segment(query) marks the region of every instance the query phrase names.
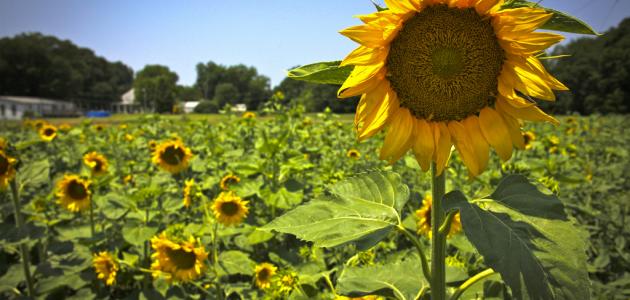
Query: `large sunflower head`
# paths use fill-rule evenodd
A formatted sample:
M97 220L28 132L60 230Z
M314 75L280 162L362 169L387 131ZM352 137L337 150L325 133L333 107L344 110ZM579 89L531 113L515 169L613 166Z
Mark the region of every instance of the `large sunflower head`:
M56 195L58 199L57 202L63 207L72 212L79 212L89 207L91 194L90 187L91 182L76 175L65 175L57 184L57 188Z
M91 152L83 155L83 161L86 166L89 167L92 172L92 174L96 176L106 174L108 169L108 161L103 155L96 152Z
M153 153L153 162L158 165L163 169L174 174L181 172L187 168L193 155L190 149L185 146L181 140L168 140L158 145Z
M43 125L42 125L38 132L40 137L43 141L50 142L56 138L57 134L57 128L53 125L49 124L45 124Z
M240 224L247 215L249 211L248 205L248 201L244 201L233 192L230 191L226 192L222 192L214 201L212 205L212 209L215 216L218 222L222 224L227 226Z
M93 255L93 266L97 274L98 279L100 279L106 283L106 285L113 285L116 279L116 275L119 269L119 265L115 257L108 252L101 252Z
M543 9L528 7L501 10L504 0L385 0L390 9L359 17L366 24L348 28L340 33L361 44L340 63L355 67L338 92L340 98L362 95L354 119L360 140L371 137L383 128L388 127L380 157L392 163L412 149L421 168L426 171L432 162L436 162L438 175L445 168L454 145L471 175L475 176L484 171L488 163L490 145L494 148L501 159L506 160L511 157L513 147L525 148L519 120L558 122L554 118L541 111L529 97L547 100L555 100L553 90L566 90L565 86L549 74L536 56L564 38L560 35L535 31L553 16Z
M270 263L261 263L255 267L255 285L261 289L266 289L270 287L272 282L272 279L275 274L277 270L277 267Z
M432 204L432 195L426 195L423 200L421 208L415 212L417 220L417 230L418 234L427 236L430 240L432 236L431 222ZM455 215L451 223L450 232L449 230L448 236L451 236L461 231L462 228L461 223L460 214L458 211Z
M151 269L154 277L158 277L162 276L170 282L188 282L200 277L207 267L205 263L208 254L199 240L191 236L187 239L173 237L163 232L151 239L151 244L154 252L151 256L153 261L151 265Z
M16 160L5 153L3 149L0 149L0 190L5 189L7 186L10 180L12 180L15 175L16 171L14 165L15 167Z
M233 174L228 174L221 179L220 183L220 187L221 189L226 191L230 189L231 186L239 183L241 179L237 176Z

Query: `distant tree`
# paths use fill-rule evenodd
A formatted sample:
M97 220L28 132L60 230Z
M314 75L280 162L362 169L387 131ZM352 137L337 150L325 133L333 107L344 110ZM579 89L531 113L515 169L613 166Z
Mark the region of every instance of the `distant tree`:
M201 91L196 88L193 86L183 86L179 85L176 89L176 97L177 101L183 101L181 102L190 101L195 101L199 100L203 98Z
M203 113L207 114L220 112L219 111L220 107L216 101L212 100L203 100L195 107L194 112L197 113Z
M0 39L0 94L44 97L68 100L84 100L103 103L119 101L121 95L132 87L133 73L132 69L120 62L112 63L101 57L95 55L92 50L79 47L67 40L61 40L55 37L43 35L39 33L27 33Z
M197 79L195 86L202 94L205 99L213 99L218 96L219 105L222 107L226 104L244 103L250 108L257 108L262 103L271 97L270 81L268 77L258 74L256 68L243 65L227 66L220 65L211 61L205 64L201 63L197 65ZM217 90L221 87L221 91Z
M339 113L351 113L355 111L359 98L355 97L348 99L341 99L337 98L337 91L340 86L334 85L317 84L294 80L286 77L275 89L275 91L282 91L287 99L292 102L303 105L308 112L318 112L322 111L328 107L334 112Z
M176 98L178 75L165 66L157 65L148 65L141 69L137 74L133 84L134 88L136 103L144 106L149 105L157 112L171 112Z

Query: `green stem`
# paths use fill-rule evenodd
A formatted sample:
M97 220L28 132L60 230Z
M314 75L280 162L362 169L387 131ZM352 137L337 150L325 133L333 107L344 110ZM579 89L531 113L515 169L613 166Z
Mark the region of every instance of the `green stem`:
M20 248L22 260L24 275L26 279L27 283L28 292L30 297L35 297L34 283L30 271L30 258L29 251L28 247L26 243L21 243ZM25 232L24 226L24 222L20 210L19 189L16 178L11 180L10 186L11 184L12 197L14 209L14 214L16 226L19 232Z
M446 243L445 234L441 233L439 228L444 221L445 215L442 205L442 199L445 194L445 171L438 175L436 163L432 163L432 199L431 220L432 240L431 263L431 279L430 283L431 289L431 296L432 300L446 300L445 267L445 253Z
M444 221L439 228L439 232L442 234L447 236L450 231L453 219L455 216L457 212L456 211L452 211L448 213Z
M90 201L90 205L89 216L90 222L91 238L94 239L95 233L94 213L94 211L93 202L91 198Z
M219 297L219 299L223 299L224 297L222 288L220 282L220 277L217 270L218 268L218 252L217 239L218 227L218 223L215 223L213 228L212 243L212 260L213 270L216 275L215 279L216 281L215 283L217 294Z
M451 297L450 300L456 300L471 286L483 279L496 273L495 272L495 271L491 269L487 269L483 271L470 278L461 285L455 292Z
M425 252L423 247L419 241L413 233L408 231L407 229L399 225L398 229L413 243L417 250L421 259L421 262L423 274L428 282L431 282L431 274L427 258L426 257Z

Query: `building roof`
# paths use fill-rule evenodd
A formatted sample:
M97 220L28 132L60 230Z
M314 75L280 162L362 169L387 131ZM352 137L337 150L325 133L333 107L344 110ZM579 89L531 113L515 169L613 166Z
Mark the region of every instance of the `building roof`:
M57 100L41 98L37 97L17 96L0 96L0 100L3 100L16 103L25 104L72 104L72 102Z
M185 102L184 105L185 108L191 108L193 109L197 107L200 102L198 101L188 101L190 102Z
M133 105L135 100L135 93L133 88L132 88L121 96L121 102L118 104L129 105Z

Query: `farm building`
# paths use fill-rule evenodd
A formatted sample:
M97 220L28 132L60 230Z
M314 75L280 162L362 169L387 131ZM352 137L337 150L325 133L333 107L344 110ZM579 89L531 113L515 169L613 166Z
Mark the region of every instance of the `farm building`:
M121 113L126 114L137 113L142 111L142 107L135 103L135 93L134 89L131 89L121 96L121 101L117 103L113 103L111 106L111 111L114 113Z
M18 120L27 117L68 117L77 116L78 112L75 104L68 102L34 97L14 96L0 96L0 120Z

